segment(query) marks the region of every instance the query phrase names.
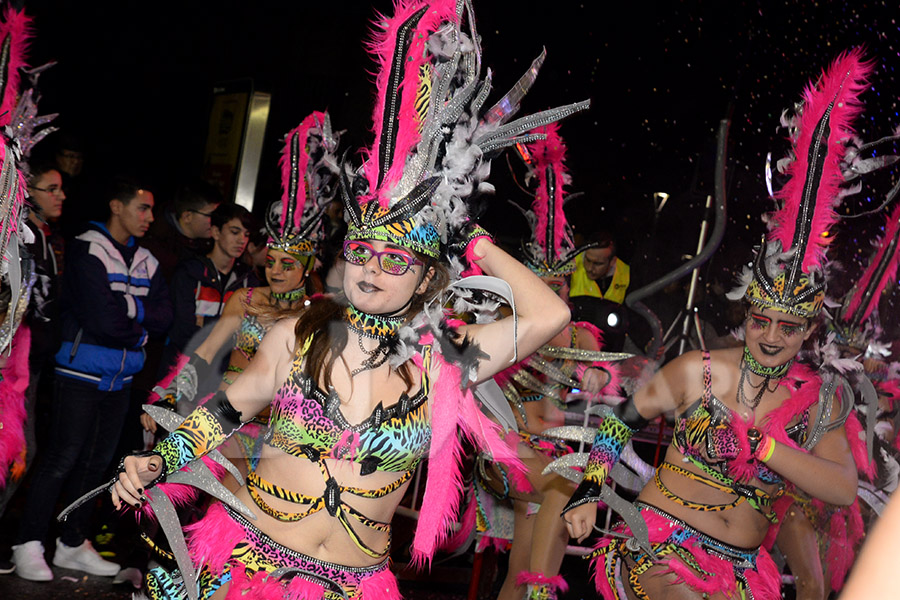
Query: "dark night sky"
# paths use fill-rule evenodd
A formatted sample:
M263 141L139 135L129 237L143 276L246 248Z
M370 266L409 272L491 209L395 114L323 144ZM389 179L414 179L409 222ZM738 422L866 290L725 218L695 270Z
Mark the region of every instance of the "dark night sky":
M531 112L590 97L594 108L565 122L561 131L569 144L573 190L586 192L571 209L582 231L601 226L616 229L624 256L638 252L652 216L651 192L666 191L673 195L660 217L655 248L665 250L649 261L659 268L694 250L702 199L711 191L716 125L726 114L733 116L729 150L729 227L722 255L746 257L747 247L762 231L758 214L768 208L762 176L766 151L782 156L787 147L776 129L780 113L798 99L803 86L843 49L863 43L878 63L860 132L868 140L897 128L898 9L895 2L706 1L606 3L566 0L542 3L474 0L487 65L495 71L495 90L505 91L545 45L549 57L523 110ZM346 129L346 148L367 144L371 106L370 63L361 45L375 10L390 12L390 1L378 0L372 5L359 2L26 2L37 31L32 54L33 65L53 58L60 63L42 77L42 112L60 111L59 125L84 137L93 174L132 169L150 176L164 202L178 180L199 174L212 85L217 82L250 77L259 89L273 94L257 202L267 202L278 193L276 159L280 137L312 110L329 109L336 129ZM507 180L505 160L495 162L499 200L525 198ZM876 221L861 219L844 239L867 253L866 237ZM865 192L849 202L854 211L881 200ZM504 209L493 208L485 219L506 224Z

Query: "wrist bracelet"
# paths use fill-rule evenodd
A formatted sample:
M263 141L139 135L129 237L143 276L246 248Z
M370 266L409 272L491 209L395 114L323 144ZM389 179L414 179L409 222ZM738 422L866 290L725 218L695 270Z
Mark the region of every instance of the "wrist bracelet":
M771 458L775 447L775 440L770 436L764 435L756 451L755 455L758 460L764 463L768 462Z

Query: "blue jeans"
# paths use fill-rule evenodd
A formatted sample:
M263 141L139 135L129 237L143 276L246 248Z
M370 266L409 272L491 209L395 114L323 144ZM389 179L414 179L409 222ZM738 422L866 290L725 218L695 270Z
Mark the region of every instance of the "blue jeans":
M57 501L62 498L64 507L88 491L100 485L108 475L130 401L130 386L114 392L101 391L94 385L57 375L50 415L49 443L42 449L32 477L17 538L19 544L34 540L44 542L56 513ZM71 513L61 525L60 536L62 542L69 546L79 546L87 536L94 505L93 500Z

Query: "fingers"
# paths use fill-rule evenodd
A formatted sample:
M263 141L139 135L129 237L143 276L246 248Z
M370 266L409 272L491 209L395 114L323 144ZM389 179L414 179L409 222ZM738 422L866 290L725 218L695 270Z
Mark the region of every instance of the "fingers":
M145 431L155 434L157 426L156 423L151 416L146 413L142 413L140 417L140 421Z

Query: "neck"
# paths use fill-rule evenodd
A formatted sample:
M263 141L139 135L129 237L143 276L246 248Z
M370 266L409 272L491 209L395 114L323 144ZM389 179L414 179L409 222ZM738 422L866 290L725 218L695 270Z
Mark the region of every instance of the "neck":
M768 379L773 378L781 378L785 376L793 363L793 359L774 367L767 367L759 363L752 355L747 346L744 346L742 363L746 365L749 371L754 374Z
M111 220L106 223L106 227L112 238L121 245L127 245L130 237L130 234L121 226L117 220Z
M218 248L218 246L215 246L212 251L207 255L218 271L225 274L230 273L234 265L235 259L227 255Z
M395 316L372 315L361 311L350 304L348 304L345 310L345 315L349 327L362 336L385 341L395 338L405 319L405 315Z

